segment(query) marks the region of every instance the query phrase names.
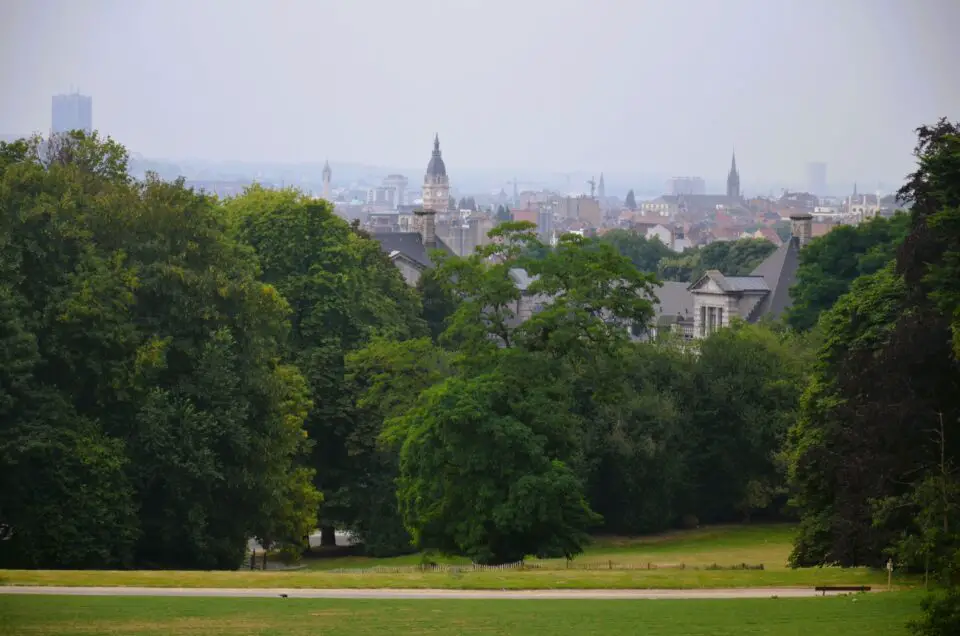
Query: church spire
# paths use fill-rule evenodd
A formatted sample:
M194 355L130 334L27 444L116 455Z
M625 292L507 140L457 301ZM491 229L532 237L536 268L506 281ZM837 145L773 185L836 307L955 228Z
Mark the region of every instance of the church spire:
M736 163L735 149L732 154L731 164L727 179L727 197L739 199L741 195L740 188L740 181L739 174Z
M439 137L438 133L435 133L434 148L433 152L435 153L433 154L439 154L440 152Z

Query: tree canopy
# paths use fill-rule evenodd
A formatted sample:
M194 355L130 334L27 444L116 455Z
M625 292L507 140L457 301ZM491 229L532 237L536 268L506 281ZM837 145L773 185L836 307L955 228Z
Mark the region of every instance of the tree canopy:
M290 307L276 289L258 280L258 263L251 253L233 239L215 199L185 188L182 181L166 183L151 177L136 183L126 173L126 151L115 142L75 132L41 144L39 139L0 145L0 336L5 342L0 380L0 512L14 530L13 538L0 544L0 562L9 567L237 567L251 535L292 542L304 519L315 516L316 492L301 485L311 471L297 468L304 446L303 420L311 404L300 372L281 359Z
M726 275L740 276L749 274L767 258L777 247L765 239L744 238L733 241L716 241L703 246L687 248L679 255L661 260L659 266L659 275L665 280L685 282L695 282L708 270L718 270Z

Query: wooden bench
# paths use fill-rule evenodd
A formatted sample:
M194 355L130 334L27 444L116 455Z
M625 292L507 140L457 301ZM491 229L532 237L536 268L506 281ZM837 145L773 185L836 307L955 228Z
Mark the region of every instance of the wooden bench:
M816 592L822 592L824 597L827 592L869 592L872 588L869 586L818 586L814 588Z

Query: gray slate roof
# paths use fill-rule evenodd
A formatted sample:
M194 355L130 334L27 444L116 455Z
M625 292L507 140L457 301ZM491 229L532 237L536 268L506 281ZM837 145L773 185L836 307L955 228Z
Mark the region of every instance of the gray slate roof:
M655 308L657 316L675 316L679 315L684 317L693 316L694 296L688 290L688 283L682 282L664 281L661 287L655 288L654 293L658 301Z
M388 254L397 251L426 268L433 266L428 254L428 250L423 244L421 235L417 232L389 232L387 233L376 233L371 236L380 243L381 250ZM437 249L441 249L451 254L454 253L441 239L437 238Z
M436 177L440 176L445 177L446 173L445 165L441 155L438 136L435 136L434 149L426 171L428 175Z
M799 266L799 254L800 248L798 238L792 237L771 254L751 274L762 277L771 291L750 315L747 320L755 320L763 316L778 318L793 304L789 292L790 288L795 284L797 270Z
M770 289L763 277L759 276L727 276L724 278L732 291L769 291Z

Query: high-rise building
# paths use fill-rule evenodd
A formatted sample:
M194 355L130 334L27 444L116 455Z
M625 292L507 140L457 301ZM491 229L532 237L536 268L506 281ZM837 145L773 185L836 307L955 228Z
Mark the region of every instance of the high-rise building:
M811 162L807 164L807 192L821 197L827 194L827 164L823 162Z
M672 195L702 195L706 193L705 181L699 177L673 177L669 183L669 190Z
M55 95L52 99L52 133L60 133L75 130L81 130L89 134L93 131L92 114L92 97L83 95L78 92L67 94Z

